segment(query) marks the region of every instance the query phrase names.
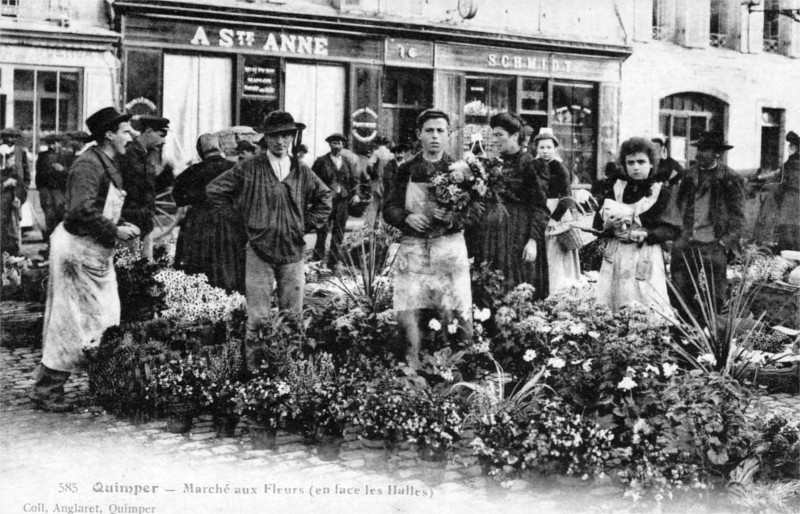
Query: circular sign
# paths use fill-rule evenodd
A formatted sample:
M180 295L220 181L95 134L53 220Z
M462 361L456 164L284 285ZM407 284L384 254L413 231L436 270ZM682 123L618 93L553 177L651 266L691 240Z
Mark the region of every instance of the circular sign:
M128 102L125 107L128 112L133 115L149 115L156 114L157 108L156 104L150 100L144 97L138 97Z
M474 18L477 12L478 6L478 0L458 0L458 11L463 19L470 19Z
M351 115L352 127L352 134L355 139L363 143L367 143L373 140L377 135L377 125L378 116L376 112L369 108L365 107L357 110Z

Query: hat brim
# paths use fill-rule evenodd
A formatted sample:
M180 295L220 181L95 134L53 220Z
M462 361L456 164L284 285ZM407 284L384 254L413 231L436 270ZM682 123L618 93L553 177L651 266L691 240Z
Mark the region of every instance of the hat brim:
M721 151L726 151L730 150L734 148L734 146L725 144L717 144L699 143L695 142L690 144L700 150L705 149L711 149Z
M556 147L560 146L560 143L557 137L548 135L546 136L539 136L537 135L533 140L533 144L538 144L539 141L546 140L551 140L554 142L554 146Z
M347 139L343 137L335 136L337 137L329 137L324 140L329 143L335 141L340 141L344 143L347 142Z
M104 133L109 130L109 128L120 123L127 122L131 121L132 115L130 114L121 114L121 115L114 117L105 122L102 126L98 127L97 132L91 132L90 136L93 137Z
M265 135L278 133L285 132L293 132L303 130L306 128L306 125L302 123L289 123L267 128L263 127L259 127L255 130Z

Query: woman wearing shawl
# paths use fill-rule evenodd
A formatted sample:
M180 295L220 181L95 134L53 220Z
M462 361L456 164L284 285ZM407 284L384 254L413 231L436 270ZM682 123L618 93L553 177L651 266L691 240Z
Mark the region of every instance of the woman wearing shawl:
M624 304L635 302L652 307L664 315L671 311L667 292L665 268L661 243L676 238L680 231L680 220L671 207L669 190L662 183L653 181L653 171L657 169L656 149L651 142L642 138L632 138L622 143L619 154L620 175L607 192L601 209L595 217L594 228L603 231L603 237L609 238L597 285L597 303L610 306L615 312Z

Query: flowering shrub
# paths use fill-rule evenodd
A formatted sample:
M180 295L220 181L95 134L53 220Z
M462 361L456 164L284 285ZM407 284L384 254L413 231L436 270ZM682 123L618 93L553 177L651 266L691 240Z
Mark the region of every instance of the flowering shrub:
M202 274L188 275L181 271L170 269L163 269L154 276L155 280L163 286L165 307L161 315L191 322L199 320L219 321L229 319L236 310L243 309L246 304L245 296L235 292L229 295L225 290L208 285L208 278Z
M465 414L465 408L456 398L432 394L429 390L419 390L409 397L408 414L404 417L403 430L406 440L433 451L441 453L446 451L453 447L461 438Z
M185 358L177 358L155 368L153 378L148 388L148 396L157 403L174 404L190 404L194 410L198 410L201 406L208 405L212 402L208 389L209 379L207 363L202 359L197 359L190 355Z
M761 427L760 442L756 449L760 464L759 476L761 480L781 480L785 479L800 480L800 434L797 420L790 421L777 415L769 418Z
M154 258L153 262L141 256L141 242L137 241L133 247L119 247L115 253L114 260L120 299L122 321L145 321L152 318L165 307L165 288L163 283L156 278L158 273L169 264L168 257L163 247L157 247L154 251Z
M272 378L262 373L257 375L239 388L236 398L236 411L239 415L246 416L252 421L261 426L276 429L280 427L283 422L292 420L297 410L296 400L289 385L285 380Z

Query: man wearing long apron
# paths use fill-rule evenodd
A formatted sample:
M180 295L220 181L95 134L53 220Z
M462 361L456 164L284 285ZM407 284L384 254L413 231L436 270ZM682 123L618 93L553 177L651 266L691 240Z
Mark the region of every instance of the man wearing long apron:
M35 408L53 412L64 412L72 409L64 399L64 386L69 377L83 362L85 348L98 344L105 329L120 322L120 304L113 261L114 245L117 240L127 241L139 235L138 227L120 220L124 196L122 180L113 159L125 151L125 145L132 140L132 129L128 121L131 117L108 106L89 117L86 123L96 144L79 157L71 166L68 179L65 220L54 229L50 239L50 270L43 334L43 355L31 397Z
M410 367L418 369L423 326L428 326L434 317L442 326L457 318L464 337L470 337L472 330L472 302L468 256L463 231L466 216L456 214L437 206L430 182L435 173L447 170L454 160L444 151L449 135L449 116L439 109L428 109L417 117L417 134L423 152L401 165L396 175L390 179L384 207L384 221L404 232L396 259L395 270L394 310L408 342L406 358Z

